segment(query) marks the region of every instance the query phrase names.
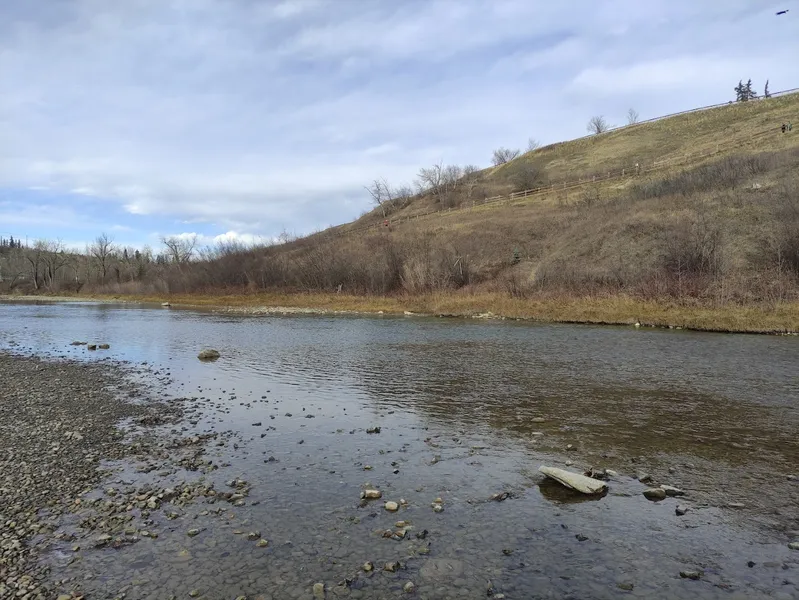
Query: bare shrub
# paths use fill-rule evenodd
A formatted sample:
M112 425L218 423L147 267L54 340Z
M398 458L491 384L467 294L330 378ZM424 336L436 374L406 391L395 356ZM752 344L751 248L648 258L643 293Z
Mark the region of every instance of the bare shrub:
M720 224L709 216L704 210L700 210L697 215L681 219L674 230L666 237L662 265L663 271L673 284L669 295L680 297L697 297L707 295L711 283L723 275L724 267L722 240L722 230Z
M508 163L516 158L520 155L520 150L516 149L510 149L503 147L494 150L491 161L494 166L497 166Z
M607 131L609 128L609 126L603 115L597 115L590 119L587 125L587 129L590 133L595 134L600 134Z
M639 113L635 109L631 108L628 111L626 116L628 125L632 125L639 122Z
M781 162L772 152L749 156L732 156L688 170L667 178L634 185L629 192L634 198L640 200L664 197L674 195L691 196L698 193L728 189L733 191L753 176L770 171Z
M776 199L775 216L777 223L776 231L773 232L770 254L779 272L786 272L799 278L799 186L796 181L789 183L784 183L776 192Z
M543 170L536 164L529 162L520 162L518 166L514 164L511 168L514 169L510 175L510 180L513 186L513 191L516 192L534 189L546 184Z

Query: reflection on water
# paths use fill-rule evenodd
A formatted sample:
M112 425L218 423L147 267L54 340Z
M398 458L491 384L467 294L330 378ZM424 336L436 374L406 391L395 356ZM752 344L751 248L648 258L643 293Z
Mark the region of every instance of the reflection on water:
M423 598L485 598L489 588L510 598L610 598L626 595L666 598L793 597L798 593L797 554L786 547L799 528L798 484L789 478L799 465L798 339L607 328L423 319L297 316L244 318L169 309L87 304L40 305L0 305L0 345L87 360L110 358L151 363L170 376L169 393L195 398L197 431L235 430L237 443L208 449L217 463L230 464L218 472L219 483L242 474L252 483L252 499L259 501L214 518L202 515L201 504L179 521L156 523L160 536L114 552L88 552L74 565L52 559L63 574L95 575L86 584L86 591L126 589L127 598L183 597L195 587L206 597L309 598L313 583L324 580L337 595L365 598L396 597L410 580ZM618 470L607 496L579 502L556 483L541 481L535 470L542 463ZM688 491L689 514L676 517L676 500L648 503L634 475L643 472ZM380 487L387 499L406 499L409 505L394 515L377 505L359 508L358 493L366 482ZM347 588L334 587L366 562L406 561L402 572L362 574ZM430 536L397 542L379 535L401 518ZM271 542L267 550L257 548L232 531L257 527ZM111 343L111 350L101 353L67 345L74 340ZM215 363L199 363L196 352L210 345L223 354ZM189 541L184 534L195 516L208 529ZM705 574L699 582L679 578L680 569L701 568ZM486 500L502 489L514 495L501 503ZM431 501L443 497L445 512L433 513ZM373 424L383 427L379 436L364 433ZM744 510L727 509L729 502L743 503Z

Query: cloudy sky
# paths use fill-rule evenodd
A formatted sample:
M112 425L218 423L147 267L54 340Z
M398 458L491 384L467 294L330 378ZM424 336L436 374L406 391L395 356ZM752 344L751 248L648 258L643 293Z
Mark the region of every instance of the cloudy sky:
M767 77L772 91L799 86L799 3L795 0L569 0L184 0L0 0L0 236L57 237L76 246L104 231L126 245L156 244L160 235L197 232L205 242L216 238L269 239L284 231L301 234L356 218L369 204L363 186L379 176L397 184L410 183L419 167L437 162L486 165L495 146L523 147L531 136L545 143L582 136L589 116L602 113L612 124L622 124L627 109L634 106L643 118L731 99L737 80L751 77L760 92ZM779 18L776 10L793 9Z

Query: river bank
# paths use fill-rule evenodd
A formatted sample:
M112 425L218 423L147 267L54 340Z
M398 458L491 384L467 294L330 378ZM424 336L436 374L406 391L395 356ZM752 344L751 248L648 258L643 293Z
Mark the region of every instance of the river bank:
M239 314L348 314L426 316L458 318L507 319L537 322L650 327L710 332L766 334L777 335L799 335L799 302L785 302L772 305L710 305L646 301L626 296L587 298L516 298L496 293L466 294L433 294L421 296L367 296L313 293L234 293L230 294L171 294L148 296L111 294L83 295L0 296L0 301L49 301L58 302L81 301L117 302L169 305L176 308L196 308Z
M185 412L180 402L154 398L152 387L133 383L130 378L134 373L145 374L152 384L159 373L110 363L91 364L40 359L36 357L0 352L0 504L0 523L5 524L0 535L0 598L38 599L71 598L71 592L82 584L72 578L53 580L42 557L59 547L70 554L69 563L76 563L95 548L113 548L135 543L148 535L146 521L165 496L187 500L199 494L195 485L187 483L167 492L156 486L127 486L106 503L87 494L109 475L108 462L125 459L148 462L158 457L168 460L173 469L200 471L208 468L201 457L203 439L191 440L193 447L161 427L178 422ZM78 519L76 527L65 527L66 521ZM124 421L125 429L116 427Z

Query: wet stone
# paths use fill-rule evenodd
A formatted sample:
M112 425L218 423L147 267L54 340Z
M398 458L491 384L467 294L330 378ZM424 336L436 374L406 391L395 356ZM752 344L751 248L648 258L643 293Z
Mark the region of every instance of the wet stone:
M661 488L649 488L643 491L643 495L649 500L653 501L657 501L664 500L667 496L666 491Z
M697 580L701 578L703 572L696 570L681 570L680 573L680 577L686 579Z
M324 583L315 583L312 590L313 592L313 596L315 600L325 600L325 588Z

